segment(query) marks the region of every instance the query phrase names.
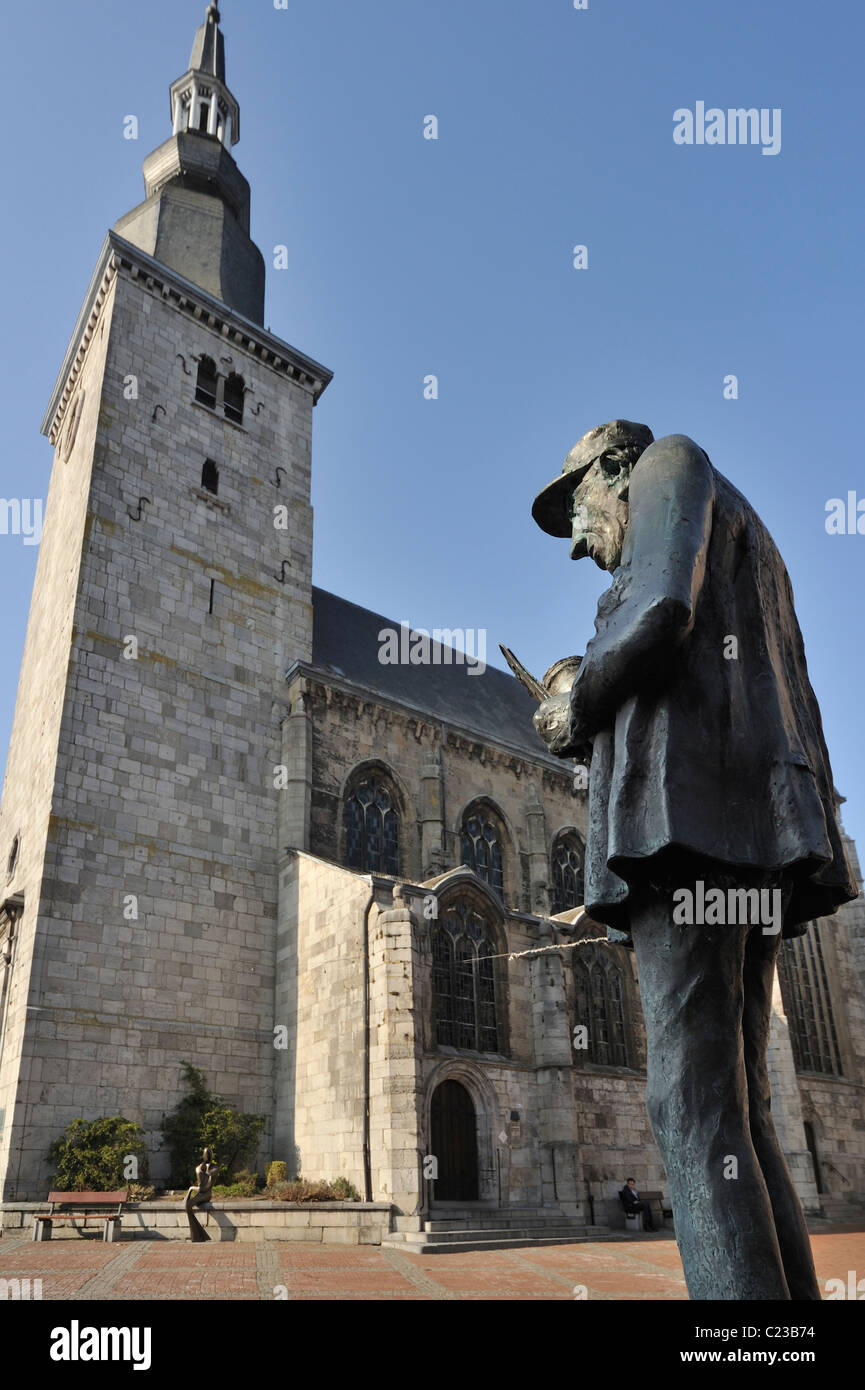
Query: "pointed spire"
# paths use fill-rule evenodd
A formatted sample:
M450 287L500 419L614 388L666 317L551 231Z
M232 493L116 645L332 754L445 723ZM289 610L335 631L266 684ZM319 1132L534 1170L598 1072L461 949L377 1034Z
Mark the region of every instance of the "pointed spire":
M230 153L239 136L239 106L225 82L225 52L218 5L210 4L195 36L189 69L170 86L173 134L143 161L146 200L118 221L115 228L123 238L255 322L263 323L265 270L263 258L250 237L250 187Z
M200 72L217 78L224 83L225 75L224 38L219 28L220 14L217 4L209 4L204 23L200 26L196 34L190 58L190 70Z
M239 140L239 108L226 83L225 50L224 37L219 27L221 18L218 5L212 2L207 8L204 21L197 30L193 43L188 72L170 88L173 134L189 130L217 137L228 150Z

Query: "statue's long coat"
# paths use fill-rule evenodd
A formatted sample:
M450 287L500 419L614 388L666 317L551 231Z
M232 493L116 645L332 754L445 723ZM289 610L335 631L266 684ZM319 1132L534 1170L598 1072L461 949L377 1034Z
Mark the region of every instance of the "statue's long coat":
M643 453L630 476L630 516L621 562L598 606L595 638L590 642L572 692L570 738L578 746L594 735L590 774L585 901L592 916L615 927L626 927L629 884L655 879L675 861L676 846L718 866L783 871L793 890L784 925L785 936L798 934L796 925L832 912L858 892L842 843L832 776L818 705L810 682L788 574L768 531L744 497L715 468L690 438L673 435L657 441Z

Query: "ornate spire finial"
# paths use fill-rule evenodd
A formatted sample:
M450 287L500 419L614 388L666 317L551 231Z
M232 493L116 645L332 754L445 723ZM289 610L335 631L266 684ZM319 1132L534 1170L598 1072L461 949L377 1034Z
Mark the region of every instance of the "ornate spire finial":
M218 25L220 22L220 18L221 18L218 6L215 2L208 5L206 16L207 19L213 19Z

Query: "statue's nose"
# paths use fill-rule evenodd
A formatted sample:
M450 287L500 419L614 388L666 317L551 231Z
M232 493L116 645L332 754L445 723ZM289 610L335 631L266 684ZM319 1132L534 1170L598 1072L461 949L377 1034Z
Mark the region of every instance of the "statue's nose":
M572 540L570 554L571 559L578 559L588 554L587 539L590 527L587 508L579 503L574 509L572 520Z

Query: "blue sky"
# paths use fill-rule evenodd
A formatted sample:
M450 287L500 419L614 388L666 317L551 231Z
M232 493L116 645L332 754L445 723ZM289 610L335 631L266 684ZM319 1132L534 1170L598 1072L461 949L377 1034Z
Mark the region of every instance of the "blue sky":
M361 604L420 626L486 628L491 651L503 639L539 674L559 656L585 650L606 576L533 526L530 502L585 429L619 415L694 437L764 517L788 565L848 830L865 844L865 745L859 720L863 667L859 605L865 571L865 536L826 534L826 500L865 491L861 454L863 182L861 172L863 12L849 0L729 0L723 7L686 0L593 0L580 12L570 0L319 1L276 11L272 0L224 0L228 81L242 108L242 138L234 153L253 190L252 231L270 266L275 244L289 246L289 269L268 271L266 324L336 373L316 412L313 463L316 582ZM107 227L142 199L141 159L170 133L168 84L184 71L203 2L154 0L146 5L48 2L7 7L6 111L16 113L5 143L7 213L1 230L7 403L0 497L45 496L53 453L38 427ZM6 655L0 689L0 757L8 741L37 550L18 537L0 536L0 600ZM765 157L758 146L676 146L673 111L705 106L781 109L781 153ZM139 117L139 141L122 138L127 114ZM439 377L439 400L423 399L426 374ZM438 117L439 140L423 139L423 118ZM574 245L588 246L588 269L573 269ZM723 399L725 375L738 377L738 400Z

